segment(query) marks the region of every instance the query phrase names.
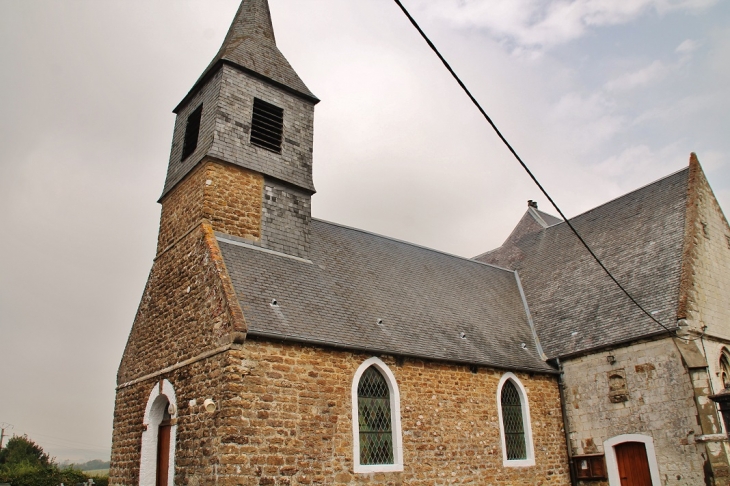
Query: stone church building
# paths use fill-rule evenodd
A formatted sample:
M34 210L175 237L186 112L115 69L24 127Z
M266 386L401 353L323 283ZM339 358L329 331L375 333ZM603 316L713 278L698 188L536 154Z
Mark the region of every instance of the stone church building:
M668 331L659 327L624 296L580 246L563 221L538 210L533 202L505 244L471 260L311 217L314 106L319 103L276 46L267 0L243 0L221 49L179 105L164 190L157 253L118 372L110 485L209 485L409 484L538 485L600 484L623 485L728 484L727 440L717 406L730 382L730 309L730 229L694 155L688 168L570 220L616 276Z

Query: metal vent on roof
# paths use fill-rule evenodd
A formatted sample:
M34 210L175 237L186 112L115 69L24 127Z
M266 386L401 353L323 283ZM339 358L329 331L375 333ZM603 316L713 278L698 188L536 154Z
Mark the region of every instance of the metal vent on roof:
M281 152L282 137L283 131L283 109L259 99L255 98L254 101L250 140L252 144L277 153Z
M194 152L197 149L200 128L202 113L202 105L201 105L193 111L188 117L186 125L181 161L184 160Z

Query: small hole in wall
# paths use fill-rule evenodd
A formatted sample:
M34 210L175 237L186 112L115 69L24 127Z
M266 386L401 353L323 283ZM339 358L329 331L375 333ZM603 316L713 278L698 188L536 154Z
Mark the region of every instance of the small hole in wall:
M276 299L272 299L271 303L270 305L274 307L278 307L279 305L278 301Z
M460 334L460 338L462 339L466 339L466 334L465 332L461 332Z
M376 321L379 326L382 326L384 323L383 319L379 319L381 318L377 319L377 321Z

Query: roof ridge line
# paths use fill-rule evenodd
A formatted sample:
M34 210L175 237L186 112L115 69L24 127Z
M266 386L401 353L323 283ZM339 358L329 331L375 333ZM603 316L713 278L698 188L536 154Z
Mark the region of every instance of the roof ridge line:
M317 218L312 217L311 219L316 221L351 230L403 244L437 253L454 258L490 267L511 273L515 271L494 265L482 262L469 258L438 250L421 245L391 237L354 227Z
M578 217L582 216L611 203L654 185L680 173L684 171L688 171L690 167L685 167L678 170L628 192L607 201L583 212L568 218L571 221ZM544 229L550 228L566 222L565 220L561 220L561 221Z

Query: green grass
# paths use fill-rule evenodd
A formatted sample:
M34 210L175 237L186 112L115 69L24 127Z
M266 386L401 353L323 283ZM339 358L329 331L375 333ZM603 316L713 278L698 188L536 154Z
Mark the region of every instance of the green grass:
M89 470L83 471L83 473L89 476L96 477L108 477L109 475L109 469L107 468L108 469L103 469Z

